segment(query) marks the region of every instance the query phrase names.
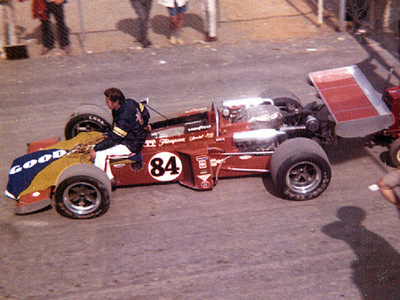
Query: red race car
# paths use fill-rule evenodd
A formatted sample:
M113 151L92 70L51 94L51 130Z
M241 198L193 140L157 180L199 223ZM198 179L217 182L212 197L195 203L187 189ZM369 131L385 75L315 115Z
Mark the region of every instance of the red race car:
M389 127L393 122L393 117L379 97L372 95L372 90L356 66L309 74L321 97L321 103L313 102L303 107L298 99L292 94L285 93L275 96L263 94L259 97L223 101L222 106L212 103L210 110L193 110L180 116L151 123L152 129L140 154L128 159L112 162L112 170L120 186L127 186L171 182L177 182L195 190L212 190L220 178L270 173L277 191L282 198L293 200L307 200L317 197L326 190L331 179L331 168L327 156L320 145L332 142L337 135L345 137L364 136ZM110 206L111 190L110 181L104 172L92 164L87 151L110 126L112 120L109 112L98 106L85 105L75 110L65 127L66 140L59 143L57 138L29 144L29 156L15 161L10 171L10 177L38 167L32 180L25 184L26 189L11 192L12 186L6 190L8 195L18 200L16 214L23 214L40 209L53 203L58 212L66 217L84 219L98 216L106 212ZM354 82L362 83L363 88L354 89Z

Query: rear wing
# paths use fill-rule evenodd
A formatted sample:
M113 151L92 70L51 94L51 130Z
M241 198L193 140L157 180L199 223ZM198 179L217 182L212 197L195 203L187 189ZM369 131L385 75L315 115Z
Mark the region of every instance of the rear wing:
M336 124L335 131L336 135L345 138L363 137L380 131L389 128L394 122L394 117L389 109L357 66L354 65L345 67L310 73L309 77L329 110Z

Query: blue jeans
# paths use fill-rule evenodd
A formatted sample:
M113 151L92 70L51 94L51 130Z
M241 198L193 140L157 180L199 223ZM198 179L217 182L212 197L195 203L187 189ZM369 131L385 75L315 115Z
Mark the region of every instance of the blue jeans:
M170 16L176 16L174 15L185 13L187 10L187 4L183 5L185 6L178 7L176 2L175 1L175 6L173 8L169 7L167 7L167 8L169 12Z

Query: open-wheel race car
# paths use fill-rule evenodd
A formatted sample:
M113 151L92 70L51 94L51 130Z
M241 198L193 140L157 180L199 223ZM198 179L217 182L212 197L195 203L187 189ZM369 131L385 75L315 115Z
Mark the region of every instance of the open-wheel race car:
M391 112L356 66L311 73L309 77L321 98L304 106L292 93L273 96L264 93L255 98L226 100L219 106L213 101L210 110L193 110L182 115L151 123L151 131L140 154L128 159L112 161L112 170L119 186L131 186L156 183L177 182L195 190L212 190L220 178L270 173L279 196L291 200L307 200L317 197L327 189L332 175L329 160L321 145L332 143L338 136L346 138L366 136L384 130L393 124L393 117ZM103 133L111 128L112 119L110 112L96 105L84 105L74 110L65 127L65 142L57 138L29 143L28 155L15 160L9 174L10 178L7 194L18 200L16 214L23 214L38 210L52 204L59 213L67 217L82 219L96 217L106 212L110 205L112 188L110 181L104 172L92 164L87 151ZM40 166L30 181L12 193L11 177Z

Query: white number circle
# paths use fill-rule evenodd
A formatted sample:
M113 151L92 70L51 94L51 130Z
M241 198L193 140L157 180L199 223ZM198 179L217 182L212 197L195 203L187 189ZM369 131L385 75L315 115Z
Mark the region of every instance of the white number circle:
M174 180L179 177L182 171L182 163L178 156L172 153L168 152L162 152L153 156L150 161L148 165L148 171L151 176L156 180L165 182Z

